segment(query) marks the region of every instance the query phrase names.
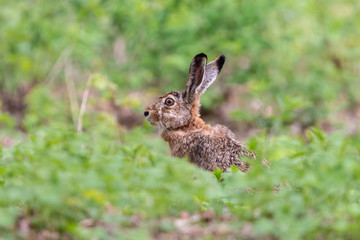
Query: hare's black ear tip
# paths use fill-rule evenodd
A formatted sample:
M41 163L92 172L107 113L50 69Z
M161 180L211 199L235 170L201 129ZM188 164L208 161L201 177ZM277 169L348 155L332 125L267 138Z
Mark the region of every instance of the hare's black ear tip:
M217 65L219 70L221 70L225 62L226 58L224 55L220 55L218 58Z
M196 55L195 58L207 58L207 55L203 53L200 53Z

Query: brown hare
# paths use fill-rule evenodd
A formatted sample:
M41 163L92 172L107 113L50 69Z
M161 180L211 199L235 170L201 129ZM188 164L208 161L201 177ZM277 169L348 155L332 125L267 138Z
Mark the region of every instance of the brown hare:
M152 104L145 109L144 115L150 124L161 128L161 136L169 145L172 156L181 158L187 155L190 162L195 164L199 167L209 171L213 171L217 167L225 171L233 165L237 167L242 171L247 171L249 165L240 159L240 156L256 157L254 153L246 150L242 144L235 140L235 135L226 127L221 125L217 125L213 127L204 123L199 114L200 102L200 97L215 80L223 67L226 58L223 54L207 65L207 57L203 52L194 57L191 63L185 91L172 91L160 97Z

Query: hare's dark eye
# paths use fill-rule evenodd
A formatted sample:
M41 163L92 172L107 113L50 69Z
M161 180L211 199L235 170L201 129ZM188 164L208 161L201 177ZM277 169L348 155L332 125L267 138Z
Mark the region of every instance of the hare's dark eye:
M166 98L165 100L165 104L168 106L170 106L174 105L175 102L174 99L170 98Z

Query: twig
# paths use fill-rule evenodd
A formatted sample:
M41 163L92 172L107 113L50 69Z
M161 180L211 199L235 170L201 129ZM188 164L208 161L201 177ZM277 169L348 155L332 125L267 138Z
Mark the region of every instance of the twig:
M63 69L64 63L63 59L68 58L72 51L72 47L68 47L64 49L56 61L49 73L45 80L45 83L51 84L55 78L60 72Z
M83 96L82 100L79 114L77 124L77 132L80 133L82 132L82 124L83 116L85 112L86 106L87 101L90 87L94 76L92 75L90 75L87 81L87 85L85 90Z
M64 58L64 62L65 80L66 86L70 102L70 107L71 109L73 122L75 127L77 126L77 114L79 111L79 105L75 87L74 82L72 76L72 68L71 59L68 59L68 58L67 54Z

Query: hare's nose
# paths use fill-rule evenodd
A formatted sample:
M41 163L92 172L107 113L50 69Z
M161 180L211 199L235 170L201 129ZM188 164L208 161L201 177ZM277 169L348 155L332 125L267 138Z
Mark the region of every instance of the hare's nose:
M149 111L145 111L144 114L145 118L146 117L149 115Z

